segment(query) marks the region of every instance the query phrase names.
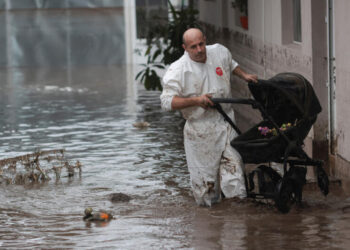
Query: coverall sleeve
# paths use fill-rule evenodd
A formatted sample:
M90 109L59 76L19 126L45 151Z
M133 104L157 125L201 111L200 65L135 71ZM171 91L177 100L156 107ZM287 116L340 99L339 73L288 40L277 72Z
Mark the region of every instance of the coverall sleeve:
M238 65L238 64L233 58L232 60L232 55L231 58L231 73ZM230 54L231 56L231 53Z
M161 95L160 96L162 110L168 111L172 110L171 104L174 96L182 96L181 77L181 71L178 67L174 67L170 66L170 67L165 74L163 78L163 90Z
M232 57L232 55L230 51L225 47L223 47L224 53L224 59L226 62L228 66L229 64L230 72L232 72L238 65L238 64Z

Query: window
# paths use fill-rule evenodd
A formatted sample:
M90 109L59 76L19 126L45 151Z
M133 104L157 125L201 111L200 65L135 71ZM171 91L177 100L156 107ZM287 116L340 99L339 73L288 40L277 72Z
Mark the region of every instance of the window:
M147 33L151 30L158 26L166 24L168 17L168 11L167 0L136 0L136 12L137 34L137 38L141 39L147 37Z
M298 43L302 42L302 34L301 11L301 0L282 0L281 3L282 3L281 7L282 15L282 43L285 44L291 44L296 42Z
M236 25L241 27L245 29L248 29L248 0L234 0L232 1L231 2L231 7L235 9Z
M303 41L302 40L301 33L301 11L300 0L293 0L293 21L294 41L299 42Z

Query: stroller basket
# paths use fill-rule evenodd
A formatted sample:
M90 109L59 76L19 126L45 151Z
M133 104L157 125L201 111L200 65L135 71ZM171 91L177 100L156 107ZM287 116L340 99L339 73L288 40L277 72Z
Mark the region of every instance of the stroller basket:
M263 136L258 129L260 127L273 127L272 123L268 121L262 121L262 122L254 126L243 134L239 135L231 141L231 146L235 148L240 154L242 158L245 163L252 163L257 164L263 162L271 162L269 161L279 162L284 156L288 143L282 135L278 133L275 135L267 136ZM302 145L303 141L307 135L313 124L317 117L312 117L311 119L307 119L288 129L284 131L284 135L291 141L296 141L300 145ZM289 156L298 156L298 152L291 151Z
M303 150L303 142L322 109L310 83L301 75L294 73L281 73L267 80L259 80L257 84L253 83L249 83L248 85L254 99L238 99L212 98L215 107L224 117L238 133L238 136L231 141L231 146L235 148L240 154L244 163L258 164L275 162L283 164L285 175L281 176L271 168L264 165L261 165L249 175L249 179L250 187L248 187L248 179L245 172L245 177L248 197L257 198L273 198L277 207L281 212L288 212L293 202L301 202L303 185L306 183L306 177L307 166L315 166L318 184L324 195L328 195L328 177L322 167L323 162L319 160L310 158ZM241 133L237 127L223 110L220 103L226 103L250 105L260 111L264 121L262 121L243 133ZM257 173L260 187L258 193L252 191L254 185L252 181L255 173ZM271 182L268 184L261 183L265 181L265 175Z

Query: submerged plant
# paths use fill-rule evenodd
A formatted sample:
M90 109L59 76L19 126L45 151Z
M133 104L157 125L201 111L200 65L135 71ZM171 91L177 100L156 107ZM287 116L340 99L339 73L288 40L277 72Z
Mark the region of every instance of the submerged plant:
M75 170L78 170L79 174L81 174L81 164L78 160L75 164L71 164L65 157L64 154L64 150L60 149L61 150L56 150L40 151L16 157L0 160L0 184L19 184L17 185L30 184L43 183L48 181L55 177L57 182L60 179L62 171L64 168L70 178L74 175Z

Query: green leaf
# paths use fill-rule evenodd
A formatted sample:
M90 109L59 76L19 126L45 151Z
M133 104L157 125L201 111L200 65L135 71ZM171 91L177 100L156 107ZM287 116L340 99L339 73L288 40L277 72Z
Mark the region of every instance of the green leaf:
M140 81L142 83L144 83L144 80L147 76L145 72L144 73L141 78Z
M177 19L177 15L176 11L174 7L171 3L170 0L168 0L168 3L170 7L172 16L175 22Z
M145 56L150 54L150 53L152 46L148 46L148 47L145 53Z
M152 63L151 59L151 55L148 55L147 62L148 65Z
M154 60L161 54L162 50L161 49L157 49L159 50L156 50L152 58L152 61L156 61Z
M135 79L137 80L141 75L144 71L143 69L142 71L141 71L136 75Z

